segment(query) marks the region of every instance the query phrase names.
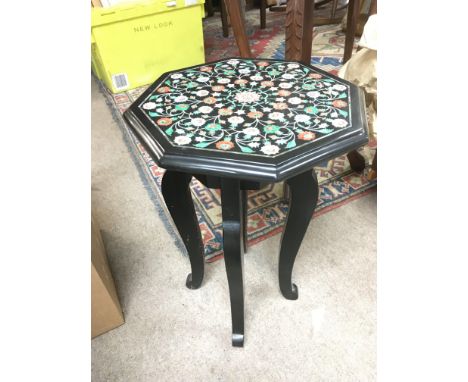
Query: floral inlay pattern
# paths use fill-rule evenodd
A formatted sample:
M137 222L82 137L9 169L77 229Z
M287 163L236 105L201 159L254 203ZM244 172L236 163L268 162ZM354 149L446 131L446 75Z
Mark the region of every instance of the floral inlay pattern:
M174 146L188 146L207 150L228 151L257 155L276 156L302 145L319 140L351 126L349 87L338 80L295 62L230 59L169 74L139 106L153 123L155 128L159 128Z

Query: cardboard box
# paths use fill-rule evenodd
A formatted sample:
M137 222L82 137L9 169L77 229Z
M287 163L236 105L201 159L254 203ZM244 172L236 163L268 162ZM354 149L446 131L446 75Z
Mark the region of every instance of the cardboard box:
M93 338L119 326L124 323L124 319L114 282L109 266L105 250L100 231L92 218L91 227L91 240L92 244L91 253L91 298L92 302L91 311L91 325L92 329L91 336Z
M153 83L164 72L205 63L202 19L204 15L204 0L142 0L137 2L119 4L109 7L92 7L91 12L91 47L92 69L96 76L101 80L111 92L118 93Z

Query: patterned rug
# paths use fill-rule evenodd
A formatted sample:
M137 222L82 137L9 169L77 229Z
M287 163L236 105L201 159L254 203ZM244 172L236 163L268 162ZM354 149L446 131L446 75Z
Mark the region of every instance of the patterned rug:
M315 167L320 186L320 194L314 217L318 216L375 190L376 181L368 181L366 175L375 150L375 141L360 150L366 158L368 166L361 174L355 173L350 168L345 155ZM101 83L101 89L123 133L125 140L151 198L170 231L176 232L164 204L160 189L164 170L158 167L123 121L122 114L138 96L146 90L147 86L142 87L118 94L110 94ZM248 191L248 245L253 245L282 231L288 208L283 198L282 183L270 185L260 191ZM222 229L221 202L219 190L208 189L196 180L192 180L191 188L205 247L206 262L211 262L222 257ZM257 57L284 59L284 13L267 12L267 28L261 31L259 27L259 11L255 9L246 12L246 24L253 53ZM341 65L345 36L338 25L316 27L314 32L312 64L331 73L336 74ZM207 61L239 55L231 29L229 38L222 38L220 14L204 19L205 51ZM179 236L175 234L176 244L183 249Z

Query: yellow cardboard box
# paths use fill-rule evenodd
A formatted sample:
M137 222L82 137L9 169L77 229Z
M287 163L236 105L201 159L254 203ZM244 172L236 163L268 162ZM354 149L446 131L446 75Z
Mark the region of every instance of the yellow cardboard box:
M92 69L96 76L103 81L112 92L116 93L152 83L164 72L198 64L205 63L202 21L204 14L204 0L144 0L137 3L122 4L106 8L91 8L91 43Z

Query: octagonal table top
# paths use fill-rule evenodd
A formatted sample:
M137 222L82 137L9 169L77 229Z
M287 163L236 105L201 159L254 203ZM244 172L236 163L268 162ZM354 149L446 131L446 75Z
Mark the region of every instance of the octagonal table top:
M356 148L367 142L367 133L363 94L355 85L314 67L295 62L274 60L233 58L165 73L138 98L124 114L127 121L162 167L192 170L193 165L203 173L241 177L258 177L276 181L289 175L288 165L301 168L313 165L315 152L315 162L343 154L349 147ZM190 159L191 164L181 165L181 159Z

